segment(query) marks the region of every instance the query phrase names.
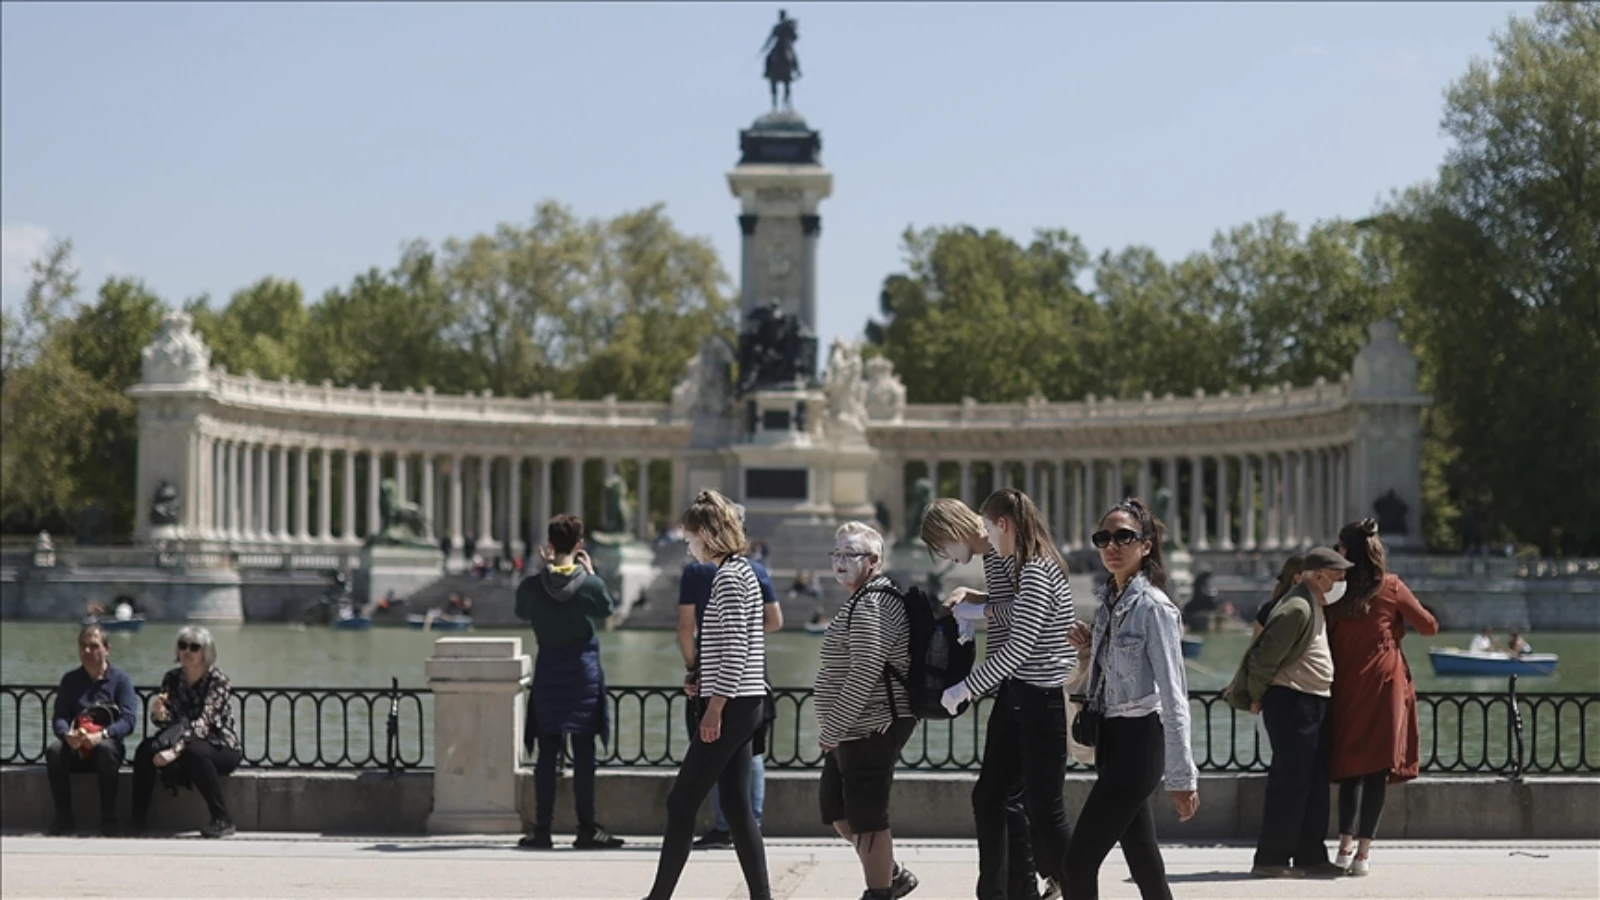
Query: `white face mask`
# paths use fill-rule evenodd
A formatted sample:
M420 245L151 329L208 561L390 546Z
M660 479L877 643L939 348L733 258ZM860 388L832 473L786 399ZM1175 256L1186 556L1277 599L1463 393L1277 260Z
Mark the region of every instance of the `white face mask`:
M1346 582L1342 580L1331 584L1333 585L1324 592L1324 605L1331 605L1339 601L1344 596L1346 588Z
M1003 532L999 526L985 518L983 522L984 527L987 538L991 546L997 553L1000 552L1001 544L1000 539Z
M686 543L689 554L694 560L702 562L706 561L704 556L705 550L705 542L703 537L693 534L686 536Z
M965 544L959 543L946 544L941 548L946 557L959 564L965 565L972 559L972 551Z

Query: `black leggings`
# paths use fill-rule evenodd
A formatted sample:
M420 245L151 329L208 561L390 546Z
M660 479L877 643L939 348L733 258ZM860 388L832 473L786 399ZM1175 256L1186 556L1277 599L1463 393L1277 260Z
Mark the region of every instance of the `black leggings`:
M1071 835L1063 793L1067 754L1065 695L1061 688L1040 688L1008 679L995 699L986 735L983 762L972 796L979 851L979 896L994 896L999 880L1008 874L1013 825L1007 806L1020 787L1022 791L1034 863L1040 875L1065 883L1063 864Z
M1339 834L1344 835L1355 834L1358 838L1373 839L1385 804L1389 768L1377 772L1340 781L1339 794ZM1358 817L1359 809L1359 831L1351 831Z
M1099 869L1114 844L1120 841L1125 859L1143 900L1172 900L1158 844L1150 802L1163 777L1165 745L1159 714L1152 713L1138 718L1103 718L1096 747L1097 778L1082 809L1066 855L1065 900L1097 900Z
M187 743L177 759L167 765L176 766L205 801L212 821L232 821L223 796L220 777L231 773L241 763L242 755L238 750L220 748L203 739ZM155 738L147 738L137 748L134 761L132 819L137 824L144 823L158 774L153 758L156 752Z
M770 891L762 838L750 804L752 739L764 720L764 697L740 697L729 700L723 708L721 736L712 744L703 743L696 731L667 799L667 824L655 879L648 900L668 900L672 895L691 852L696 813L714 784L718 786L721 805L752 900L770 900Z

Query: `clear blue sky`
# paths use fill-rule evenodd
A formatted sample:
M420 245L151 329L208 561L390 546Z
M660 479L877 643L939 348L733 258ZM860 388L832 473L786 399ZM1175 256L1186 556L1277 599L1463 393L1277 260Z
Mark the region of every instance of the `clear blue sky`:
M72 237L90 290L108 273L138 274L171 304L206 291L219 300L263 274L297 278L312 298L372 265L391 266L403 241L466 236L529 217L537 201L553 197L585 216L609 216L662 200L680 229L712 239L730 273L737 272L737 207L723 175L737 161L737 132L768 107L757 54L781 4L5 4L0 11L0 218L4 226L4 298L20 295L23 261L49 236ZM908 226L969 223L1025 237L1036 227L1068 227L1098 251L1145 243L1170 260L1206 246L1215 231L1281 210L1298 222L1365 215L1389 191L1433 176L1447 146L1438 129L1444 89L1524 4L791 4L805 76L795 87L795 107L823 132L823 160L835 174L835 196L822 206L820 336L857 335L886 275L901 266L900 233Z

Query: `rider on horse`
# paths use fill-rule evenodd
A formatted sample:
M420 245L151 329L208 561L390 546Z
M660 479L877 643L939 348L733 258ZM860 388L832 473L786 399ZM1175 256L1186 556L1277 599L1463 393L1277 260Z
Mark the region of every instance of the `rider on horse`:
M779 19L762 50L767 53L765 77L768 81L774 109L778 106L777 87L780 82L784 87L784 106L790 107L790 82L801 75L797 56L794 51L794 44L798 39L797 20L789 19L784 10L779 10Z

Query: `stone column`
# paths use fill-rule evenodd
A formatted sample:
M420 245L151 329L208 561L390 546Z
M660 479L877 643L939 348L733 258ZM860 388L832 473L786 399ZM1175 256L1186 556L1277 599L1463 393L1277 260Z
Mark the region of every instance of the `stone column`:
M410 500L408 461L408 454L402 451L395 454L395 472L394 477L397 484L397 500L403 503Z
M991 493L1010 485L1009 473L1006 469L1006 463L997 459L991 462L992 483L991 488Z
M1311 502L1311 520L1313 527L1311 538L1314 543L1332 545L1335 541L1327 540L1330 533L1328 525L1326 484L1328 471L1326 449L1319 448L1312 451L1314 466L1311 476L1312 483Z
M309 449L303 445L297 448L296 474L296 510L294 534L297 539L304 541L310 538L309 523L309 474L310 454Z
M253 536L255 531L254 520L254 503L256 491L254 476L254 446L241 444L241 475L239 535L243 537Z
M1256 529L1256 511L1255 480L1252 457L1248 453L1240 455L1240 467L1239 498L1242 519L1239 550L1253 550L1257 548Z
M1206 524L1205 503L1206 498L1204 457L1194 454L1190 457L1191 467L1191 494L1190 498L1191 534L1191 549L1202 551L1209 549Z
M1261 545L1263 549L1277 549L1281 542L1279 506L1281 495L1281 466L1274 453L1265 453L1262 458L1262 480L1264 531L1264 539Z
M426 825L432 834L514 834L522 831L516 780L525 709L521 681L531 673L530 658L522 652L521 638L442 638L435 642L434 655L424 664L434 698L435 764L433 780L433 806Z
M256 449L256 463L257 511L256 532L259 538L265 539L270 536L272 530L271 513L271 497L272 479L270 465L271 450L265 445L258 445Z
M289 448L280 445L273 451L276 457L274 528L274 535L281 540L286 540L289 536L288 514L289 484L288 466Z
M1054 530L1059 541L1067 541L1070 529L1067 500L1068 486L1065 462L1058 460L1051 466L1053 490Z
M347 542L357 541L355 526L356 518L356 484L355 449L347 446L342 452L343 463L342 522L341 538Z
M569 461L569 495L568 500L569 514L581 517L583 513L584 503L584 460L580 457L571 457Z
M1153 502L1151 495L1150 460L1142 457L1137 460L1138 470L1136 477L1136 486L1137 494L1144 503L1149 504Z
M331 515L333 482L330 449L324 446L319 449L318 490L318 528L316 538L325 541L330 540L332 536Z
M1085 535L1084 524L1086 512L1086 487L1087 463L1080 461L1074 465L1074 476L1073 507L1071 527L1071 539L1073 546L1079 549L1083 549L1085 545Z
M801 301L802 307L802 320L814 333L817 326L817 246L820 233L820 216L815 214L800 216L803 234L802 269L803 284Z
M938 459L930 459L925 460L925 465L927 474L926 477L930 480L933 490L933 494L935 497L939 495L938 486Z
M508 541L507 554L514 558L521 557L525 544L526 532L522 525L521 470L524 458L519 454L514 453L508 457L507 501Z
M649 503L649 470L651 462L650 458L643 458L638 461L637 496L637 537L642 541L650 540Z
M484 456L478 460L478 542L480 546L490 545L494 543L493 526L492 478L494 457Z
M449 498L449 534L454 548L458 549L462 547L463 535L463 490L462 477L463 457L459 452L451 456Z
M1344 448L1335 448L1334 455L1335 533L1351 518L1348 502L1348 477L1347 466L1348 456Z
M1171 492L1173 503L1171 521L1165 523L1173 541L1180 543L1184 540L1177 463L1177 457L1165 457L1164 462L1164 468L1162 486Z
M382 473L382 452L377 449L370 449L368 453L367 502L367 515L366 536L376 535L381 530L379 489Z
M1314 536L1310 518L1309 487L1309 479L1310 459L1308 451L1302 450L1296 453L1295 487L1296 501L1295 528L1299 546L1309 546Z
M1216 484L1216 499L1217 535L1216 546L1222 550L1231 550L1235 547L1231 536L1232 524L1230 506L1228 472L1229 465L1228 457L1224 455L1216 458L1217 479Z
M959 461L960 472L959 477L958 496L963 502L970 506L974 501L972 497L971 460L964 458Z
M537 512L536 520L533 524L534 541L543 542L549 520L553 517L554 475L554 457L539 457L540 485L536 508Z
M430 540L436 537L435 523L436 519L435 486L436 479L434 455L430 452L423 454L421 462L421 494L419 504L423 512L425 527L425 536Z

